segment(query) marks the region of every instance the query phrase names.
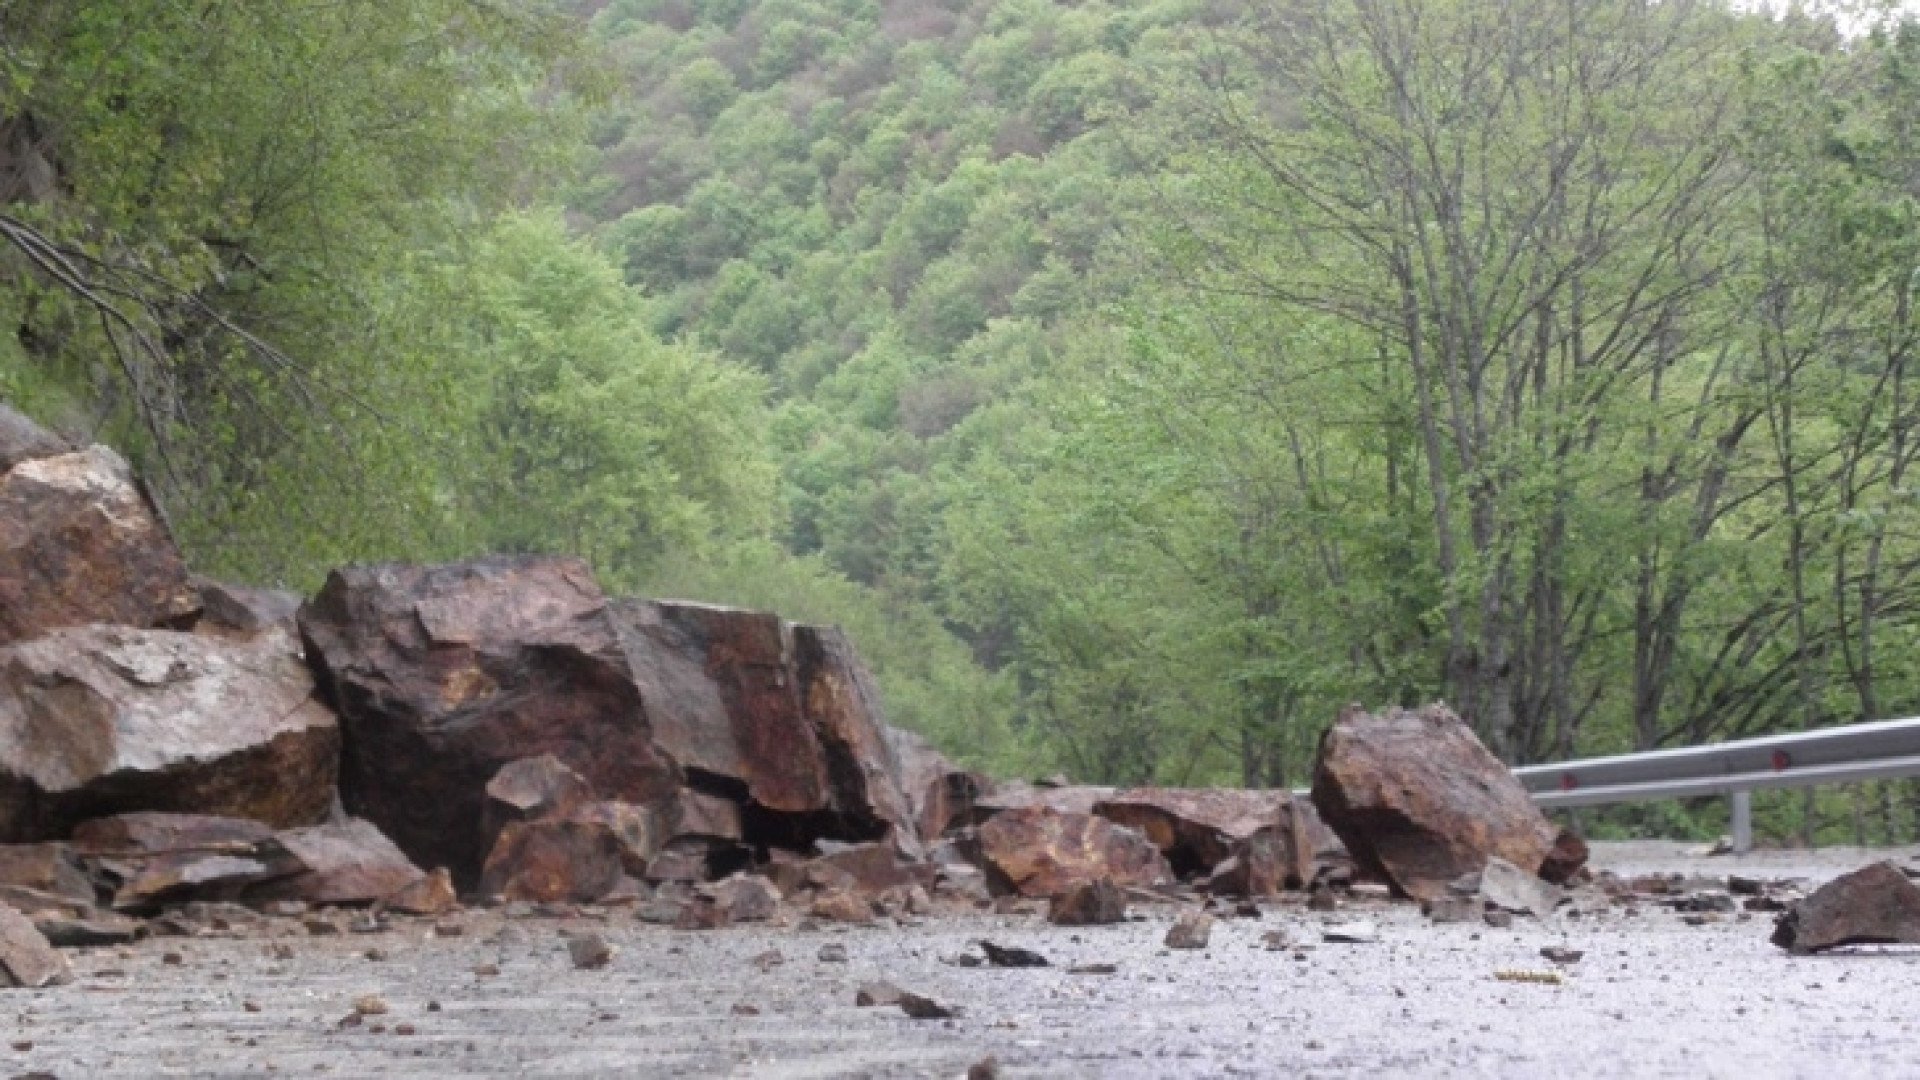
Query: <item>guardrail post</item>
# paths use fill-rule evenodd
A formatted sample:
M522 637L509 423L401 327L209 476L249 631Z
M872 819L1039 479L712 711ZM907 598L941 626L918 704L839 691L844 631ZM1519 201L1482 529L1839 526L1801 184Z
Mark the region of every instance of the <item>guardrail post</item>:
M1731 826L1732 844L1734 853L1744 855L1752 850L1752 818L1751 793L1748 789L1734 791L1731 795Z

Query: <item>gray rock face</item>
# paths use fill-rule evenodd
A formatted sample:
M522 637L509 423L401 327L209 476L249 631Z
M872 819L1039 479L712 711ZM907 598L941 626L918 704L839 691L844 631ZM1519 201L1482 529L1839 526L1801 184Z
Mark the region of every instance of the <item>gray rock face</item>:
M281 827L309 824L324 819L332 802L339 739L333 714L314 697L311 675L283 638L271 637L252 643L222 642L172 631L92 626L59 630L0 650L0 843L63 839L74 825L87 819L130 811L156 810L247 818Z

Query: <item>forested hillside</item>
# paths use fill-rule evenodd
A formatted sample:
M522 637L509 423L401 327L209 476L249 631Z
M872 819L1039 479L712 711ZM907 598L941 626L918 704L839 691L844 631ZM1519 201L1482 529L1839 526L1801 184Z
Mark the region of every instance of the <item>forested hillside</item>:
M1024 0L575 0L569 3L181 7L92 1L0 9L0 227L4 232L0 392L53 423L130 447L209 569L303 587L345 558L446 556L483 549L580 551L618 588L759 605L846 624L881 675L895 717L983 765L1102 781L1300 783L1316 735L1341 704L1449 700L1515 762L1910 714L1920 705L1920 512L1914 503L1916 290L1920 290L1920 28L1759 17L1700 2L1029 3ZM1830 826L1911 818L1888 784L1826 811Z

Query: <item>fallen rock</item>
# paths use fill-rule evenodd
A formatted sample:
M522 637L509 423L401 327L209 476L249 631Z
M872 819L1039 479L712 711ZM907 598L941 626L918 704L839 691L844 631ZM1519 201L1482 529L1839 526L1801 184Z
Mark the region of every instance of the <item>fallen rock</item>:
M1088 814L1064 813L1041 807L1001 812L976 829L964 845L971 859L979 866L996 894L1016 893L1028 897L1048 897L1064 893L1075 885L1105 878L1121 886L1155 887L1173 883L1173 872L1157 848L1138 832Z
M907 797L911 816L923 843L931 845L950 829L970 821L977 801L991 786L986 776L956 766L917 733L889 726L885 732L900 768L901 786Z
M1790 907L1777 918L1770 942L1794 954L1803 955L1855 944L1920 944L1920 889L1890 861L1882 861L1833 879Z
M166 526L123 459L103 445L49 456L26 456L0 472L0 646L24 642L60 628L99 623L145 628L169 625L194 615L200 602ZM6 456L38 454L49 447L29 434L23 444L16 429Z
M1415 711L1396 709L1372 715L1357 707L1348 707L1322 737L1313 783L1313 802L1328 825L1338 834L1359 868L1382 876L1404 894L1424 901L1443 896L1448 882L1482 868L1492 855L1503 858L1530 874L1538 872L1558 835L1511 772L1487 751L1464 722L1441 704Z
M663 816L667 823L666 833L669 841L691 839L707 841L738 842L744 838L741 809L737 803L721 797L683 789L664 805Z
M1207 948L1214 919L1204 912L1188 911L1179 916L1169 930L1164 940L1166 948L1192 950Z
M1435 924L1454 924L1479 921L1484 912L1484 903L1476 896L1461 896L1449 895L1422 902L1422 912Z
M572 937L568 940L567 947L570 958L575 968L585 970L595 970L606 967L611 961L614 950L599 934L589 933Z
M23 845L0 845L0 899L20 906L20 900L34 901L42 898L89 907L96 901L94 883L68 845L56 843Z
M409 915L438 917L456 910L460 905L449 873L445 867L439 867L379 901L377 908Z
M1485 902L1503 910L1517 913L1524 912L1542 919L1549 917L1566 896L1561 889L1495 855L1489 858L1478 876L1478 895Z
M953 1018L959 1015L958 1010L921 995L904 990L899 993L898 1003L903 1013L914 1019L944 1019Z
M1034 968L1051 966L1049 961L1039 953L1024 948L1003 946L980 939L977 943L989 965L993 967L1008 968Z
M509 762L500 768L486 785L486 810L488 832L495 836L510 823L532 821L550 817L565 816L593 799L592 789L580 775L550 753Z
M737 874L706 888L706 894L729 921L734 923L764 921L771 919L778 913L781 895L771 882L763 876L750 874Z
M191 579L201 610L192 625L193 633L226 640L249 641L271 634L284 634L291 639L298 637L295 618L304 598L295 593L284 590L233 585L196 575Z
M889 844L872 843L848 846L825 854L805 864L806 881L813 886L850 889L868 897L878 897L891 891L911 889L918 881L912 864L904 862Z
M270 843L297 861L298 869L248 890L249 900L295 900L313 904L371 904L400 892L426 876L396 845L371 823L354 817L342 821L278 832Z
M817 896L808 911L812 916L851 924L862 925L872 923L875 917L870 902L865 898L849 891L830 891Z
M899 1004L903 992L900 988L887 981L873 981L861 985L856 992L855 1004L860 1007L891 1006Z
M196 900L238 900L253 887L299 871L299 863L289 858L273 861L266 857L188 853L162 856L141 864L136 874L120 886L113 899L113 907L128 911L148 911L168 903Z
M884 735L884 718L878 686L840 628L798 624L793 627L794 675L806 718L817 733L824 751L831 795L829 807L839 819L855 824L841 840L885 839L903 857L918 858L924 850L899 781L899 766Z
M72 978L67 959L53 947L28 918L9 906L0 903L0 986L35 989L66 982Z
M1126 894L1111 879L1101 878L1093 881L1076 883L1064 893L1051 898L1048 919L1053 925L1070 926L1109 925L1124 922L1126 917Z
M1539 877L1555 885L1567 885L1585 868L1590 854L1589 848L1585 840L1568 829L1560 829L1553 845L1544 858L1538 870Z
M275 835L272 827L254 820L210 815L141 811L113 815L84 822L74 828L70 842L77 853L87 856L128 859L183 853L248 854Z
M663 829L655 809L619 802L602 800L580 806L566 815L567 819L579 823L599 826L607 830L619 844L622 863L626 873L636 878L644 877L650 862L663 846Z
M333 714L313 696L312 676L282 638L232 644L172 631L90 626L62 629L0 650L0 843L61 839L85 819L123 811L158 810L251 818L280 828L322 821L331 806L340 738Z
M683 906L673 925L676 930L689 931L718 929L730 925L729 912L707 897L698 897Z
M1224 860L1238 857L1243 873L1213 876L1216 881L1240 885L1244 895L1271 895L1285 888L1304 888L1313 874L1313 855L1303 816L1296 811L1292 792L1224 789L1139 788L1122 791L1095 804L1093 813L1141 832L1165 855L1174 872L1184 877L1214 872Z
M619 836L602 822L565 819L512 822L503 829L484 865L478 889L483 896L524 901L597 901L614 890L626 874L626 849Z
M672 795L680 783L680 769L657 746L604 595L580 560L524 556L427 567L394 564L337 569L298 620L320 688L339 711L346 738L339 783L347 811L373 821L418 863L447 866L462 889L476 885L494 838L485 829L486 786L505 764L550 753L584 778L598 796L643 805Z
M84 917L57 915L36 917L33 921L36 928L52 946L62 948L110 946L128 944L138 940L145 935L145 926L137 920L111 914L103 913Z

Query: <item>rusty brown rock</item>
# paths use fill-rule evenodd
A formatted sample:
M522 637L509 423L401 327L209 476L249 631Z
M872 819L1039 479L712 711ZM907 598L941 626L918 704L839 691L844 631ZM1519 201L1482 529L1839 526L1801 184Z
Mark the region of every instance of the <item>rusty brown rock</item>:
M65 439L41 427L29 418L0 401L0 475L22 462L69 453L76 448Z
M509 762L500 768L486 786L487 832L496 836L509 823L566 815L592 800L593 793L586 780L551 753Z
M1173 872L1157 848L1141 834L1100 817L1036 807L999 813L977 829L964 846L970 858L984 871L995 894L1017 893L1029 897L1048 897L1066 892L1076 884L1107 878L1119 886L1156 887L1173 882Z
M932 844L950 829L973 821L976 803L991 785L985 776L956 766L917 733L889 726L886 731L900 769L901 786L908 799L910 812L923 844Z
M58 628L103 623L142 627L169 625L193 615L200 603L166 526L122 459L106 447L96 446L81 451L20 461L0 475L0 646L25 641Z
M1883 943L1920 944L1920 889L1893 862L1881 861L1834 879L1792 905L1777 918L1771 942L1795 954L1809 954L1849 945Z
M1244 872L1232 878L1238 895L1273 895L1286 888L1301 889L1312 879L1313 847L1298 800L1288 791L1141 788L1122 791L1095 804L1095 814L1142 832L1165 855L1176 874L1187 877L1211 872L1227 859L1237 857Z
M1210 935L1214 920L1211 915L1196 910L1182 913L1170 928L1163 943L1169 949L1197 950L1206 948L1210 940Z
M597 801L580 806L566 815L567 819L575 822L600 826L609 831L618 843L625 872L637 878L645 875L649 863L666 843L665 831L660 822L660 815L652 808L611 801Z
M0 650L0 842L63 838L79 821L120 812L154 810L250 818L283 828L323 820L331 804L340 737L333 714L314 696L311 676L284 637L228 643L172 631L92 626L61 630Z
M372 820L418 863L448 866L462 887L477 881L493 840L484 827L485 786L504 764L549 753L583 776L598 796L642 805L672 795L681 780L678 767L655 746L642 701L602 592L580 560L525 556L428 567L393 564L339 569L300 614L299 625L322 689L341 713L345 741L340 790L348 811Z
M278 832L268 846L283 851L298 863L294 871L248 891L249 900L296 900L314 904L371 904L422 880L426 875L373 824L358 818Z
M623 845L612 829L600 822L568 819L548 819L539 821L510 823L501 833L483 868L479 889L482 895L510 900L592 902L611 893L624 878Z
M273 836L274 828L253 820L205 815L142 811L113 815L81 823L72 831L71 844L78 854L93 856L134 857L191 852L246 854Z
M0 986L27 988L41 988L71 981L71 972L66 958L54 948L27 917L6 904L0 904Z
M435 917L450 913L460 906L449 872L441 866L380 900L378 908L413 915Z
M1587 844L1580 836L1568 829L1560 829L1552 847L1544 858L1538 872L1541 878L1556 885L1565 885L1574 878L1585 868L1590 852Z
M825 809L830 798L819 739L804 721L789 669L789 628L777 615L719 606L623 599L613 602L613 617L659 745L688 771L742 783L749 799L773 811L802 812Z
M1538 872L1557 834L1510 771L1484 747L1464 722L1441 704L1414 711L1394 709L1375 715L1351 706L1322 737L1313 783L1313 801L1325 821L1341 838L1359 870L1384 876L1399 892L1423 901L1444 896L1449 882L1482 869L1490 856L1499 856L1530 873Z
M814 887L844 888L872 898L896 889L905 890L918 883L913 864L903 861L889 844L873 843L849 846L815 858L807 866L807 884Z
M829 807L835 817L850 823L845 840L887 839L902 856L919 857L924 850L899 779L900 769L884 733L884 717L877 685L841 629L802 624L793 626L794 673L807 718L818 733L825 755L832 796Z
M1101 878L1093 881L1078 883L1064 893L1053 897L1050 902L1048 918L1052 924L1065 926L1111 925L1126 921L1126 900L1124 892L1109 879Z

